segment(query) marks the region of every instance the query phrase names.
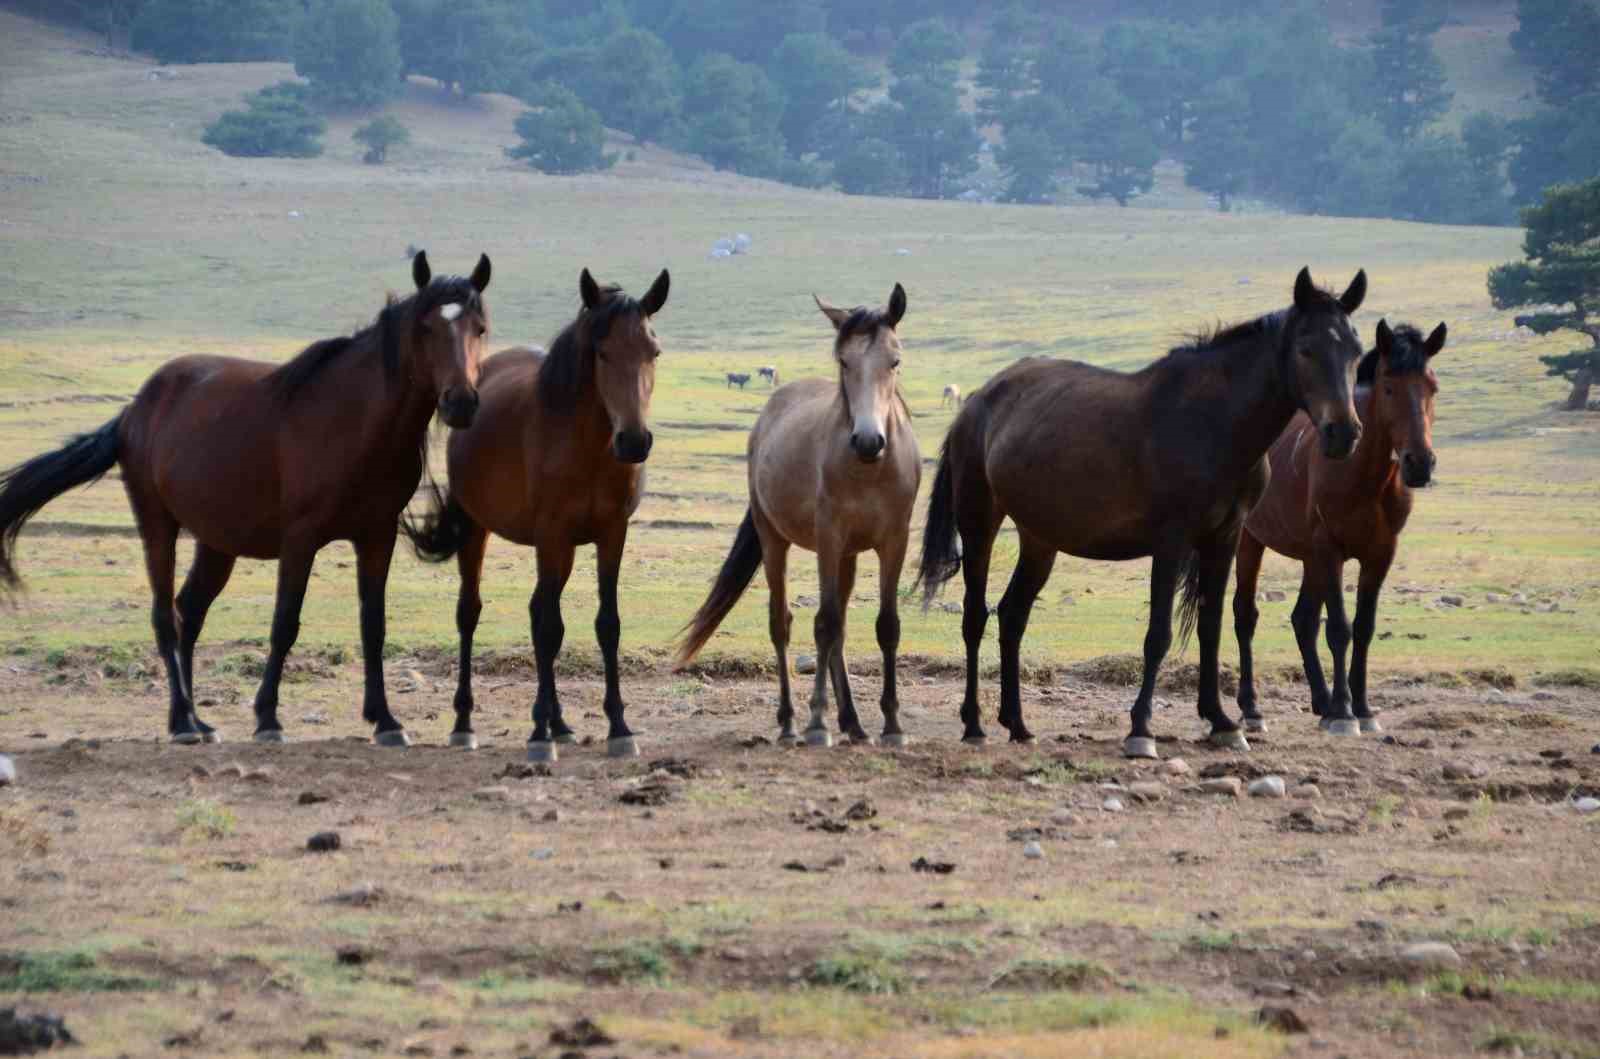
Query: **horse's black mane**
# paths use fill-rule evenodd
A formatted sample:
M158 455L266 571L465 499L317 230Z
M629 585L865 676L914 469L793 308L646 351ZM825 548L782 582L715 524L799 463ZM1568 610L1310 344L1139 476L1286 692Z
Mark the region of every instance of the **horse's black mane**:
M470 309L481 311L481 296L468 278L457 276L441 276L433 279L426 288L404 299L392 299L378 314L373 323L351 335L319 340L276 369L269 378L274 390L285 400L289 400L329 364L351 349L368 348L375 342L380 349L385 378L393 378L399 369L401 339L406 322L419 320L441 304L458 302Z
M836 338L836 348L857 334L871 334L881 327L888 327L887 314L884 310L865 307L855 307L850 313L843 323L838 326Z
M1425 339L1417 328L1409 324L1400 324L1392 329L1393 336L1388 359L1388 373L1396 376L1423 373L1427 366ZM1379 353L1376 347L1364 355L1358 366L1357 385L1371 385L1376 381Z
M1282 337L1292 308L1284 308L1241 323L1229 325L1217 325L1211 329L1203 329L1190 336L1189 341L1170 349L1169 354L1198 354L1209 353L1238 344L1266 339L1275 343ZM1329 291L1317 288L1317 303L1309 312L1333 311L1343 313L1343 309L1336 295Z
M574 320L561 330L551 342L539 371L539 391L542 401L550 411L571 411L583 389L593 378L593 356L596 346L605 339L617 318L629 314L643 314L641 304L614 284L600 287L605 298L596 309L581 308Z

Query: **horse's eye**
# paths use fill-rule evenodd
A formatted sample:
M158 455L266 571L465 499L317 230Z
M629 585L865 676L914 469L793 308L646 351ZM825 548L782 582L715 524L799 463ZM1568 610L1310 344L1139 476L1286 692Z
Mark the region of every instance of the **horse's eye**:
M901 365L901 361L897 359L893 362L892 367L893 370L898 370Z
M1385 387L1385 395L1392 397L1394 393L1392 387Z
M485 336L487 333L487 328L480 325L477 330L477 333L480 338Z

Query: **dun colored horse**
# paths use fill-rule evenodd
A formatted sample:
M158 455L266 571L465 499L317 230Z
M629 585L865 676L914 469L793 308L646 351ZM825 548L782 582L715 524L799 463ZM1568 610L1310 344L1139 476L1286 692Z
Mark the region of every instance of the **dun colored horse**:
M779 369L775 366L761 366L757 368L757 375L767 381L769 385L775 388L780 384Z
M621 629L616 592L629 521L640 501L653 438L647 420L660 348L650 322L668 300L669 276L664 269L644 297L637 301L615 286L600 286L585 268L578 284L583 305L576 318L554 338L547 354L521 347L500 352L484 362L479 387L481 402L474 429L453 434L448 449L449 495L435 489L433 508L425 518L404 528L420 556L434 562L456 556L461 579L456 618L461 643L452 746L475 747L471 677L472 642L482 607L480 587L489 533L537 550L537 582L528 607L538 678L528 756L533 761L555 761L557 742L573 742L555 687L554 665L565 635L559 602L580 544L596 545L599 601L595 630L603 656L610 756L630 756L639 752L624 718L617 655Z
M1021 557L999 606L1001 677L999 720L1015 741L1032 741L1020 710L1019 649L1034 600L1048 579L1058 551L1102 561L1152 557L1149 624L1144 644L1144 672L1123 753L1132 757L1156 757L1149 721L1155 679L1170 642L1175 587L1184 585L1183 629L1186 636L1198 611L1201 651L1198 708L1215 745L1247 749L1246 739L1220 706L1217 653L1224 593L1242 521L1266 485L1265 454L1297 409L1308 412L1331 459L1349 455L1361 428L1350 398L1352 377L1362 350L1349 318L1365 297L1364 271L1338 298L1317 288L1304 268L1297 277L1291 307L1201 338L1131 375L1073 362L1028 357L997 374L967 400L946 436L931 498L918 577L928 601L958 570L964 574L963 634L966 648L966 685L961 714L966 742L984 741L977 696L978 654L989 612L985 594L995 533L1008 515L1017 527Z
M482 293L490 281L490 261L482 256L471 277L432 277L424 252L413 260L414 295L388 303L372 325L351 336L317 342L283 365L211 356L186 356L162 366L112 422L0 476L0 579L15 586L15 539L29 516L67 489L93 481L118 463L142 541L153 597L152 621L170 686L169 733L175 743L215 742L219 735L196 715L193 697L193 651L207 614L241 556L280 562L269 656L255 702L257 742L283 742L277 711L282 668L298 634L300 611L316 553L331 540L350 540L355 546L365 678L363 713L380 745L406 746L407 734L388 708L383 680L384 594L400 514L413 494L424 466L428 425L437 411L452 428L471 425L478 403L478 364L489 320ZM175 601L173 588L179 528L189 530L196 542L193 564Z
M769 590L769 627L778 662L780 742L795 742L787 650L792 620L787 600L786 563L791 543L817 553L822 594L814 624L817 664L805 742L815 745L832 744L825 720L827 679L832 675L841 731L855 742L870 742L854 708L843 651L847 607L853 590L858 553L875 550L880 565L880 605L875 631L883 657L883 744L897 746L907 742L898 722L896 659L900 630L896 589L908 545L910 516L921 475L920 454L898 383L902 351L896 329L906 310L906 293L897 283L885 310L835 308L817 299L818 306L836 329L834 351L838 381L815 379L790 383L772 394L748 441L749 508L708 597L687 625L676 662L685 666L705 644L764 564Z
M1438 381L1429 363L1445 344L1447 329L1443 322L1424 340L1418 329L1404 324L1392 330L1380 320L1375 348L1359 364L1355 404L1365 430L1351 457L1335 463L1317 450L1310 421L1298 415L1270 449L1271 481L1267 491L1248 516L1239 542L1234 614L1240 653L1239 701L1247 731L1265 730L1255 697L1251 644L1258 618L1254 595L1265 548L1303 563L1302 583L1292 620L1312 697L1312 706L1325 731L1339 735L1382 731L1366 697L1367 653L1374 631L1377 600L1413 505L1413 489L1428 485L1436 462L1430 439ZM1344 652L1351 643L1352 626L1346 621L1342 588L1343 565L1351 558L1360 564L1351 664L1347 683ZM1334 681L1331 696L1319 661L1316 641L1320 611L1327 606L1326 638L1332 656Z

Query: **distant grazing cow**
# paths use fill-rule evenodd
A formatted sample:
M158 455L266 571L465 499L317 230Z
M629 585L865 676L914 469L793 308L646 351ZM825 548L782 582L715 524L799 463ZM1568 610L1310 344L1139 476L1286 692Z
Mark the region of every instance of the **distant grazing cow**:
M743 390L752 377L749 373L743 373L727 372L726 377L728 389L736 385Z
M962 394L958 385L952 383L946 385L943 390L942 407L952 406L959 408L962 403Z
M768 381L771 386L776 387L779 383L779 374L778 369L774 366L762 366L757 369L757 374L762 378Z

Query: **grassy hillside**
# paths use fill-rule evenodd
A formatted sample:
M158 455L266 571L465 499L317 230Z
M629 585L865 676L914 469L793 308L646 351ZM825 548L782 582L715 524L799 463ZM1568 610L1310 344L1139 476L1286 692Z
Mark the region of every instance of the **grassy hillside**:
M408 276L407 245L426 246L436 268L466 270L481 249L495 259L490 301L498 342L543 341L573 315L580 267L638 290L663 266L673 270L673 297L657 325L666 347L654 409L658 446L623 578L624 646L655 652L695 606L744 509L743 438L765 394L725 389L721 372L774 362L788 378L828 372L829 328L809 302L812 290L842 304L882 301L896 280L910 291L905 379L924 456L934 455L948 419L938 400L947 381L969 389L1015 357L1043 352L1126 369L1147 362L1187 330L1280 307L1301 264L1332 284L1365 266L1373 284L1359 323L1367 335L1378 318L1451 323L1451 347L1440 357L1439 484L1421 499L1379 620L1390 638L1374 651L1380 674L1506 665L1521 675L1595 664L1600 558L1591 527L1599 432L1586 420L1549 411L1561 388L1545 381L1535 356L1564 346L1519 333L1486 302L1484 270L1517 254L1518 231L1116 207L1024 208L852 198L733 178L666 152L643 149L604 176L544 178L504 158L515 103L498 97L451 104L417 84L394 109L414 138L385 168L363 166L349 136L357 116L332 121L326 157L310 161L229 159L199 144L199 130L244 93L290 74L275 64L179 67L156 79L149 64L86 54L96 43L0 11L0 224L8 273L0 300L0 462L10 464L106 419L161 360L198 350L282 360L314 338L361 325ZM20 548L34 591L2 635L8 647L146 643L146 587L121 490L111 481L53 504ZM1051 663L1138 649L1148 565L1064 561L1041 599L1026 651ZM403 561L391 593L390 636L415 649L452 642L453 571ZM524 645L532 556L501 543L491 548L484 648ZM301 643L352 645L358 640L348 548L327 552L313 582ZM245 562L215 612L207 640L263 638L268 628L273 566ZM759 591L736 612L712 651L766 660L765 607ZM937 611L908 618L906 649L950 658L959 652L958 615ZM584 557L568 594L569 651L591 654L592 561ZM1273 667L1292 661L1287 602L1265 605L1260 650ZM873 595L861 587L854 610L854 654L869 658ZM750 257L709 260L711 241L740 230L755 238ZM1549 614L1482 602L1485 592L1521 592L1561 607ZM1263 587L1294 592L1298 570L1270 560ZM815 594L815 571L792 562L793 594ZM1015 544L1002 540L992 598L1003 590ZM1469 609L1437 609L1444 591L1466 593Z

